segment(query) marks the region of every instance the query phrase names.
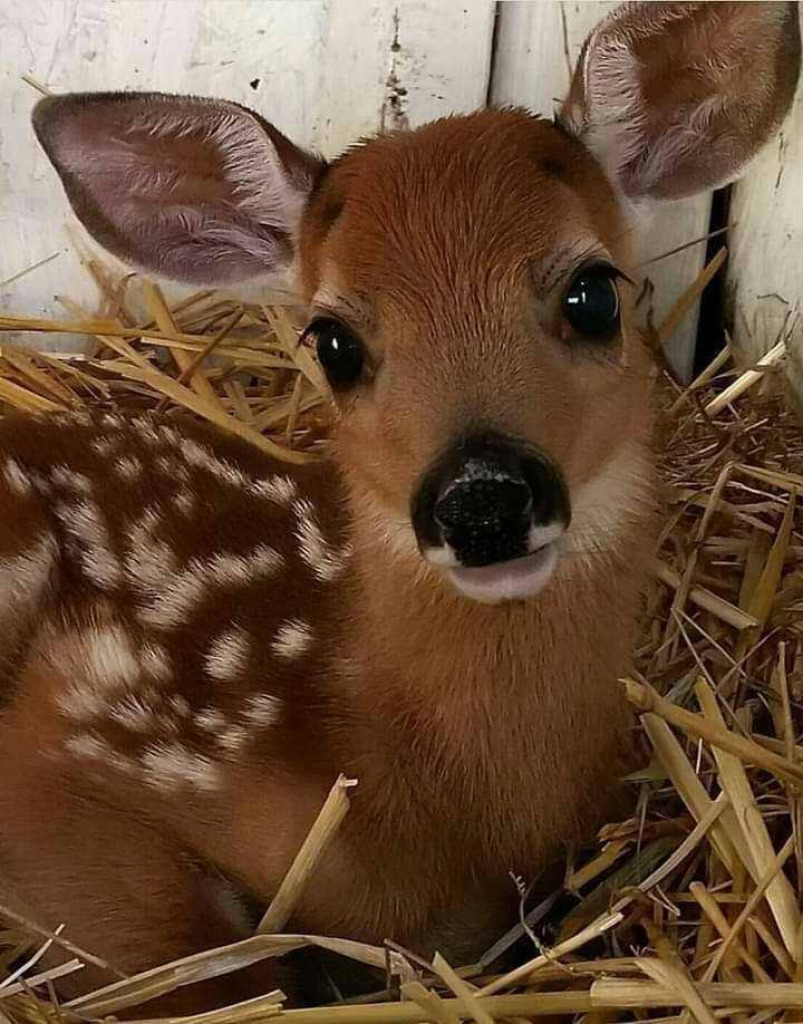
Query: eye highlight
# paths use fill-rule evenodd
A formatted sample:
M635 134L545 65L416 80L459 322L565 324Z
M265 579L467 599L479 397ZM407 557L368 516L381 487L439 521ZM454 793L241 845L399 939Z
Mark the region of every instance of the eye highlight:
M620 325L620 301L615 281L619 274L613 267L603 264L594 264L581 269L572 280L563 298L562 311L564 317L579 336L599 341L607 341L617 333Z
M341 389L357 383L362 374L365 360L363 345L355 333L340 321L330 317L317 317L303 332L302 340L314 342L318 359L332 387Z

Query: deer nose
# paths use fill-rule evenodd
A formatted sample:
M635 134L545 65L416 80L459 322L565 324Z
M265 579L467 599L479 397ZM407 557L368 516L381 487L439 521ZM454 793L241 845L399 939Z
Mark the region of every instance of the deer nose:
M554 539L568 524L570 516L567 488L557 467L540 449L517 440L494 434L483 434L462 440L439 459L423 477L413 501L412 518L420 546L428 559L436 564L475 568L486 567L524 557L536 551L547 538Z
M449 484L436 502L434 517L442 532L444 540L453 548L461 564L465 566L482 566L515 558L527 554L527 541L533 504L531 491L523 478L509 474L499 466L489 463L472 466L476 477Z

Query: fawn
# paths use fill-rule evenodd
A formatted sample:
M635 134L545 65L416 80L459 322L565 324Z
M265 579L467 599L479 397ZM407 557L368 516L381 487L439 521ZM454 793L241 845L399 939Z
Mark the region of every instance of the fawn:
M360 780L346 821L294 914L292 930L380 942L389 936L424 955L475 956L512 921L518 898L508 872L534 878L566 845L587 836L617 798L632 727L617 680L626 668L653 531L655 484L650 458L650 369L628 289L628 205L689 195L730 179L782 123L797 84L800 46L796 3L625 3L589 35L563 108L553 122L519 110L487 110L361 141L331 164L302 151L258 115L229 102L151 94L64 95L40 101L33 124L78 216L97 241L133 264L184 281L225 283L291 268L338 411L333 458L311 466L281 465L236 439L204 427L106 414L7 416L0 424L0 703L0 900L130 972L249 934L241 897L268 904L338 772ZM244 992L235 977L182 993L170 1007L210 1006ZM90 967L62 987L68 996L111 979Z

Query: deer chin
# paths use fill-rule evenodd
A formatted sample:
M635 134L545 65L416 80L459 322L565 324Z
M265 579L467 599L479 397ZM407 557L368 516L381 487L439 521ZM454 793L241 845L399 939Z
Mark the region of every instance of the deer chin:
M523 601L540 593L550 581L557 567L561 549L561 540L566 528L561 524L554 523L547 526L535 526L531 528L529 542L530 553L522 557L482 567L467 567L460 565L449 545L426 550L425 557L430 564L437 567L460 594L479 603L497 604L509 601Z

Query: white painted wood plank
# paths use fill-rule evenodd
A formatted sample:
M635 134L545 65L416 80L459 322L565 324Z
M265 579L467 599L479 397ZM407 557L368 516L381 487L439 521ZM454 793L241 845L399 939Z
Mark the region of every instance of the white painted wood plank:
M327 156L337 152L360 136L377 130L415 126L454 112L466 112L484 105L487 96L495 7L491 0L466 0L458 4L437 4L427 0L405 0L395 3L356 3L352 0L332 0L323 50L319 94L325 98L313 140Z
M357 137L385 126L416 124L452 111L470 110L483 104L487 93L494 11L493 0L466 0L458 5L431 4L423 0L382 0L372 3L347 0L28 0L23 4L0 3L0 36L3 58L0 74L0 183L0 309L41 317L60 313L54 297L62 293L93 308L97 301L95 290L71 248L64 224L75 224L53 170L35 142L30 126L30 111L38 96L20 77L28 73L54 91L141 89L221 96L250 106L272 121L293 140L332 156ZM59 257L8 285L2 282L55 253ZM77 347L76 338L61 348Z
M500 104L518 104L550 117L568 89L571 72L585 38L597 22L619 4L605 0L557 3L550 0L508 0L500 6L491 91L491 101ZM711 198L710 194L657 207L651 216L645 216L634 228L634 258L636 262L647 260L706 233L710 216ZM686 287L695 279L704 262L705 246L695 246L648 268L648 275L655 285L654 320L659 323ZM690 379L693 363L698 313L695 309L687 318L668 346L668 357L682 379Z
M752 363L773 345L788 316L803 309L803 219L801 199L803 195L803 86L802 82L798 88L793 107L777 139L755 158L743 178L734 185L730 213L728 287L729 303L734 321L734 339L745 362ZM789 373L798 393L803 398L803 327L799 322L790 342Z

